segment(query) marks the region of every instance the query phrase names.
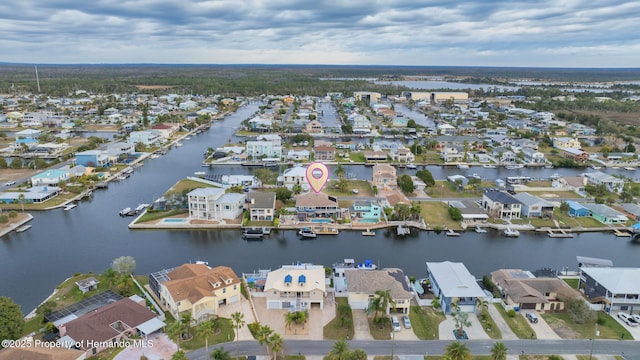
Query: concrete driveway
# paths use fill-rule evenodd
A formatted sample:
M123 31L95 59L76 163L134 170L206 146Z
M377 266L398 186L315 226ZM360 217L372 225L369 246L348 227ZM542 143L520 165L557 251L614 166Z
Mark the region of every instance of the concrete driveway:
M147 337L147 347L136 347L134 346L128 347L123 350L114 357L114 360L120 360L139 359L144 355L150 360L155 360L170 359L177 350L177 346L173 341L169 339L167 335L163 333L153 333Z
M632 335L635 340L636 340L640 339L640 326L638 326L632 327L625 324L622 320L617 317L617 312L609 315L613 318Z
M285 327L284 314L289 310L269 309L266 308L266 298L262 297L254 297L253 301L260 323L268 325L275 332L280 334L284 339L309 340L323 340L323 327L335 317L335 303L326 298L324 302L324 309L314 308L309 309L309 314L305 329L304 334L295 333L291 334Z
M241 301L232 304L228 304L219 307L218 316L231 319L231 314L236 312L240 312L244 314L245 325L239 329L238 335L239 341L246 340L253 340L253 337L248 329L248 325L256 321L250 304L248 300L241 296Z
M470 312L468 319L472 325L464 328L466 332L469 339L477 340L480 339L491 339L485 332L476 315L471 313ZM455 321L453 316L447 315L445 320L439 324L439 338L442 340L456 340L453 332L455 328Z
M534 311L521 311L521 315L529 324L535 333L537 338L538 339L557 340L562 339L548 324L544 319L538 312ZM531 312L535 314L538 319L538 323L530 323L525 315L527 312Z
M502 305L490 304L487 308L490 315L499 329L502 335L502 339L507 340L517 340L518 338L508 325L500 313L495 306L500 306Z
M364 310L357 309L353 309L352 312L353 321L354 329L354 340L374 340L370 332L367 315Z

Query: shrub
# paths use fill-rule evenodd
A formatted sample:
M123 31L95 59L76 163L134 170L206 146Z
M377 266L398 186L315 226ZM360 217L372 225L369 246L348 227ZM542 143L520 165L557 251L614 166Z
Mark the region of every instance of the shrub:
M10 219L11 218L16 218L18 214L17 213L16 211L10 211L8 215Z
M248 327L251 333L254 338L257 338L257 335L260 328L260 323L256 322L255 322L248 324Z
M511 309L507 311L507 315L512 318L515 318L516 314L516 311L513 309Z

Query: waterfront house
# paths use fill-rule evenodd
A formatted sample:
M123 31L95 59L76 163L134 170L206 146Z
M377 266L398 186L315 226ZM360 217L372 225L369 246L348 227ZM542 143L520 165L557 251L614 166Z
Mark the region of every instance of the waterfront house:
M256 141L246 141L246 150L247 158L251 160L255 160L263 158L275 158L280 159L282 156L282 139L277 135L263 135L258 137Z
M292 149L288 151L287 156L286 155L287 160L304 161L305 161L309 160L310 156L310 154L309 150L304 149L300 150L296 150Z
M187 194L188 198L189 213L190 217L194 219L215 220L219 221L225 219L236 219L242 214L244 201L245 202L246 194L230 193L226 193L223 188L198 188L193 190Z
M604 224L610 225L613 224L623 224L629 220L627 216L620 212L604 204L585 203L581 205L590 211L591 217L595 219Z
M298 165L285 169L282 176L278 177L278 184L285 186L290 190L295 185L301 186L303 190L308 191L310 187L306 179L306 167Z
M530 148L526 148L522 150L524 155L524 159L527 163L534 164L543 164L547 163L547 160L544 154L536 150Z
M273 221L275 213L276 207L276 194L273 192L251 192L248 197L249 201L250 221Z
M401 116L397 116L393 118L391 124L392 127L397 127L406 128L408 123L408 118Z
M315 161L335 161L335 147L330 143L326 142L316 141L314 145L313 152Z
M324 132L322 124L318 121L317 120L313 120L311 121L305 125L305 132L311 134L323 134Z
M37 143L38 142L38 138L42 135L42 131L34 129L26 129L15 133L15 139L16 139L15 143L16 145L27 144Z
M522 203L522 207L521 214L527 217L535 217L552 216L555 205L548 201L538 197L530 194L526 192L522 192L512 196Z
M9 204L18 204L22 202L26 204L42 203L58 195L62 189L60 187L52 186L33 186L25 191L15 192L17 191L4 192L0 192L0 203ZM23 199L19 198L23 195Z
M582 174L586 179L588 185L597 186L602 184L606 186L607 190L612 192L619 193L623 191L624 185L624 180L598 171L599 172L588 173Z
M386 161L387 159L387 153L383 151L366 151L365 150L364 155L366 161Z
M565 305L562 299L573 293L577 295L576 291L569 287L566 282L555 277L537 277L530 272L519 269L501 269L491 273L491 279L500 292L505 303L523 310L554 311L561 311L565 309Z
M460 212L462 217L462 222L469 224L484 223L488 221L489 217L486 212L486 211L479 207L475 202L468 200L464 200L462 201L449 201L448 204L449 206L457 208Z
M377 92L363 91L357 91L353 93L353 97L354 97L356 101L360 101L364 102L368 105L372 105L380 102L382 96L381 94Z
M569 206L569 215L575 217L587 217L591 215L591 214L590 210L581 204L577 202L573 201L566 201Z
M153 126L152 129L153 130L157 132L165 139L170 139L175 133L175 132L179 130L179 125L177 124L162 123Z
M583 163L589 160L589 154L583 150L571 148L561 148L562 154L564 158L573 160L574 161L578 163Z
M62 182L68 181L70 177L70 171L63 169L50 169L35 175L31 177L31 182L32 186L56 185Z
M506 192L504 191L487 190L483 193L482 202L482 207L488 212L490 216L496 217L502 219L506 218L511 219L518 219L521 217L522 203Z
M371 201L367 200L365 201L355 201L350 210L351 217L357 222L378 222L381 216L382 212L382 207L378 205Z
M390 165L384 164L377 164L373 166L373 170L372 185L377 187L378 190L397 190L397 180L396 169Z
M589 301L595 304L601 304L603 310L608 313L616 313L620 311L628 313L640 313L640 280L640 268L625 267L583 267L579 269L580 274L578 288L582 290Z
M468 123L463 123L457 127L457 130L459 134L467 136L476 136L477 132L477 129L475 125Z
M466 187L469 182L468 178L462 175L451 175L447 177L447 181L451 183L460 188L462 188Z
M146 336L164 327L165 323L158 319L157 314L147 309L143 299L141 304L129 298L125 298L101 307L73 320L58 326L59 336L58 344L62 347L72 347L68 344L80 344L80 350L84 351L87 356L93 356L102 351L111 348L108 344L125 340L133 336Z
M619 210L620 210L631 219L638 221L640 220L640 206L636 204L630 203L624 203L617 206Z
M310 193L300 194L296 196L296 209L298 220L304 222L316 218L330 219L334 216L339 216L341 212L336 198L327 195L323 193L308 192Z
M456 303L460 311L472 313L476 313L476 305L477 299L487 297L478 284L474 276L471 275L463 263L445 261L443 262L426 262L428 275L433 293L439 300L442 309L445 314L451 314L453 309L453 304Z
M553 146L554 148L563 149L567 148L580 149L582 146L579 140L575 138L565 137L555 137L557 138L553 138Z
M198 323L208 319L217 317L221 306L240 302L241 290L241 284L239 278L231 268L224 266L210 267L202 262L194 264L184 264L175 268L162 270L149 275L149 286L160 301L161 306L171 313L174 318L179 319L183 313L190 313L193 320Z
M109 156L105 153L99 150L88 150L86 151L81 151L76 153L76 164L88 167L108 167L112 164L109 161Z
M408 279L402 270L397 268L386 268L379 270L371 270L349 269L345 270L346 288L349 306L353 309L367 309L373 299L377 296L375 291L388 291L396 305L389 303L385 310L386 314L395 313L409 314L410 303L413 296L409 286Z
M449 124L445 123L444 123L437 125L437 131L439 135L448 136L452 136L457 134L457 129L453 126Z
M415 155L407 148L403 146L402 146L395 148L395 151L392 151L391 154L392 159L395 161L403 163L410 163L415 161Z
M584 177L580 176L571 177L569 176L565 176L559 178L552 181L552 188L557 189L561 189L571 191L573 191L581 196L586 196L585 186L586 180Z
M460 151L458 148L454 147L444 147L440 153L440 157L445 163L452 162L458 162L463 160L464 156L464 151Z
M123 142L116 142L106 145L106 153L110 158L110 162L115 162L122 158L127 158L135 153L135 144L131 143Z
M223 175L219 177L219 183L223 185L232 187L235 186L240 186L246 188L258 188L262 187L262 182L256 176L250 175ZM212 178L216 181L218 180L218 175Z
M145 130L143 131L133 131L129 133L129 137L128 142L134 144L142 143L145 146L152 146L159 143L163 140L162 133L156 130Z
M325 272L324 267L320 265L306 264L299 263L294 265L285 265L278 269L271 271L267 276L264 288L264 292L266 295L266 305L267 309L285 309L291 311L298 311L305 310L315 307L323 310L324 298L326 294Z

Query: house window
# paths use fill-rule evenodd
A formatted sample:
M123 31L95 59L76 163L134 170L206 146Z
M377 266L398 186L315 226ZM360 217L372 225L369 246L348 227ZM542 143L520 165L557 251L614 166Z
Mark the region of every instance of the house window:
M237 285L234 284L233 286L233 290L236 290L237 289Z
M226 293L226 288L223 288L223 294Z

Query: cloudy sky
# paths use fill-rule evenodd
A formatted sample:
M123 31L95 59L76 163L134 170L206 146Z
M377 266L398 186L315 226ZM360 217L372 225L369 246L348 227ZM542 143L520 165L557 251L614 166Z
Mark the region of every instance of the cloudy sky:
M640 1L596 0L527 0L513 1L479 0L475 1L457 0L196 0L19 0L0 3L0 61L36 63L181 63L204 64L338 64L504 66L640 67Z

